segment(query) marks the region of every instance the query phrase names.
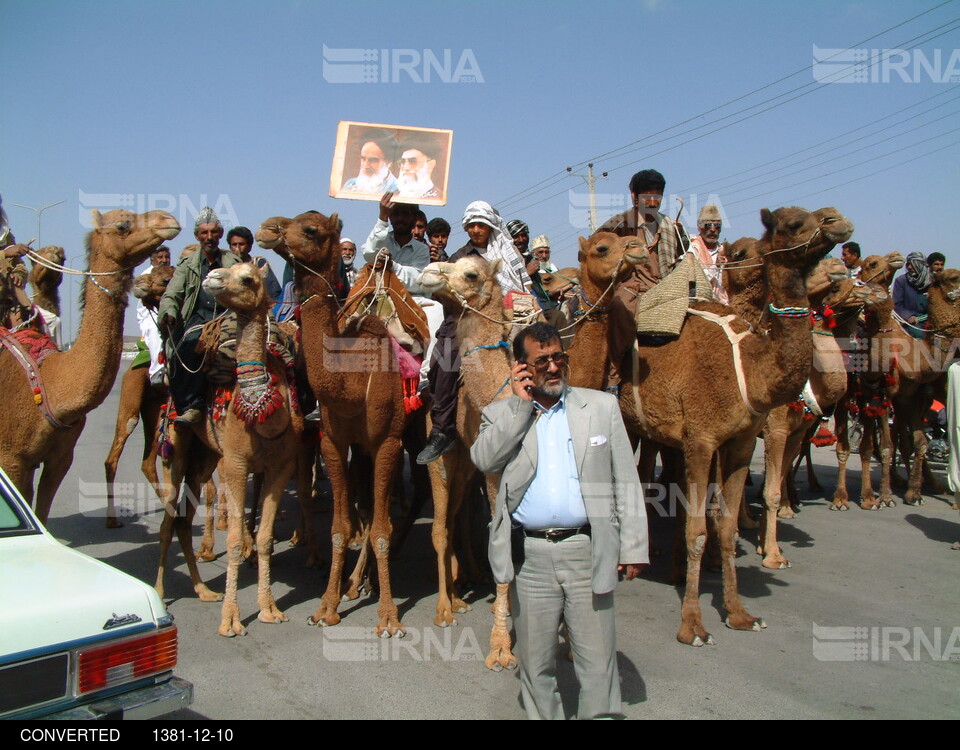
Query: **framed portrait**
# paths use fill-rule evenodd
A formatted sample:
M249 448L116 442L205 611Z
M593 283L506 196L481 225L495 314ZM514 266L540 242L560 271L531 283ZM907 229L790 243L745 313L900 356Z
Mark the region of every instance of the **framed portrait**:
M386 191L397 191L394 201L439 206L446 205L453 130L348 121L341 121L338 126L329 193L331 197L349 199L378 201Z

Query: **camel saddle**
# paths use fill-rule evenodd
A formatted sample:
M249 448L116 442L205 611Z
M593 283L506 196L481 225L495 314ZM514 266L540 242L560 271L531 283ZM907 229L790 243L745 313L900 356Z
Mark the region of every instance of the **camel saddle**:
M695 256L688 253L669 274L640 298L637 305L635 314L636 330L640 335L679 337L691 299L714 301L712 287L703 270L702 266Z
M235 313L230 312L204 324L196 349L197 353L205 354L203 368L209 382L219 385L232 385L236 380L236 363L237 321ZM278 353L286 366L290 366L294 363L293 342L279 325L269 312L267 346L272 351Z
M360 271L343 307L338 315L338 323L342 334L351 321L372 313L382 320L391 336L407 351L418 356L423 356L429 342L429 331L426 315L400 280L391 270L375 268L373 264L368 263Z

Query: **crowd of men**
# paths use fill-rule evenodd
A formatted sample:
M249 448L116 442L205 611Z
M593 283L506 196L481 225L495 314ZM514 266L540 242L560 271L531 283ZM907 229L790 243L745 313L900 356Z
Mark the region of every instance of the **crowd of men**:
M398 188L430 193L429 142L403 153L398 177L389 172L382 143L373 138L362 143L360 174L343 187L348 190L384 189L375 222L361 245L341 233L337 296L344 300L358 277L357 259L390 269L424 310L432 339L424 357L420 384L432 392L432 430L417 463L435 462L454 445L461 356L455 337L457 320L420 289L419 275L430 262L452 262L471 256L500 261L496 277L504 292L533 297L547 321L524 328L513 343L512 395L487 407L471 456L480 470L503 475L490 535L490 560L497 583L512 583L511 604L521 661L521 696L530 718L562 718L556 678L557 631L562 617L567 626L580 687L580 718L621 715L616 655L613 591L619 569L629 581L649 563L646 520L637 471L615 397L607 392L573 388L566 382L568 360L557 327L559 302L546 291L540 274L556 272L547 235L533 237L523 219L504 220L495 208L482 200L468 204L460 220L468 241L451 254L447 250L452 225L440 216L430 220L416 204L396 200ZM234 227L225 236L222 222L210 208L203 208L193 226L197 244L184 250L155 316L137 310L142 333L151 354L153 382L168 381L179 423L196 423L204 419L206 386L196 345L203 326L218 314L217 304L200 283L212 270L250 261L264 270L268 292L278 303L273 312L280 321L292 316L300 301L288 263L280 284L264 258L251 255L254 237L247 227ZM631 208L608 219L598 230L643 240L651 255L620 288L619 297L629 308L689 255L697 260L719 301L728 302L722 283L722 217L718 206L707 205L699 212L696 235L660 211L666 184L660 172L644 169L630 179ZM927 288L945 261L943 254L910 254L893 290L896 311L912 335L924 335ZM3 249L12 243L5 220L0 230L0 259L4 293L19 305L23 283L19 253ZM840 256L853 277L862 274L860 246L848 241ZM150 256L153 267L171 264L171 251L163 245Z

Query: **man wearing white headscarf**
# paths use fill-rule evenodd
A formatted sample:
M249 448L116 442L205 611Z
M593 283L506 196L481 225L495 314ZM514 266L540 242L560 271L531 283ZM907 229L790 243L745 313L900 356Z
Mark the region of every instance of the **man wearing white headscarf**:
M460 367L460 357L455 338L457 321L456 317L447 315L437 332L428 377L433 398L431 409L432 429L426 446L417 457L417 463L426 464L435 461L453 446L456 435L456 420ZM496 259L502 260L496 277L505 296L510 291L529 294L532 282L526 270L524 261L515 246L512 237L499 213L488 202L476 201L467 206L462 219L462 225L471 240L449 258L452 263L471 255L477 255L490 262Z

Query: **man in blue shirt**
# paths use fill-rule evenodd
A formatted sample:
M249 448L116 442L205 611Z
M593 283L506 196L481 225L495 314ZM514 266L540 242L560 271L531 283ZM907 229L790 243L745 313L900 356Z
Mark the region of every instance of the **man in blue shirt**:
M521 331L514 341L515 363L511 378L513 396L493 403L484 410L480 433L470 452L479 470L502 475L491 528L489 554L495 580L499 584L511 582L511 607L517 638L522 700L529 718L564 718L556 678L556 655L561 614L567 625L576 674L580 683L579 719L622 714L616 651L613 592L620 569L628 580L640 574L648 561L647 523L642 490L616 398L602 391L569 387L566 382L568 360L555 327L539 322ZM511 550L511 537L523 545L522 561Z

